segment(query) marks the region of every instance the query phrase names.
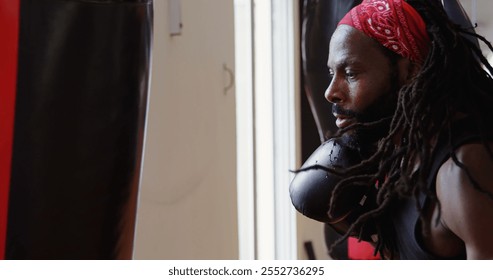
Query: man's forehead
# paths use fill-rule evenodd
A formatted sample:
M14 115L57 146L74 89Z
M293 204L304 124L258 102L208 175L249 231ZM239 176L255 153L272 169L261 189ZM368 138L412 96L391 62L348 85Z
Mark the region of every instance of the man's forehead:
M354 62L357 58L356 54L359 47L363 44L361 36L357 36L360 35L357 30L349 26L341 25L334 32L330 42L329 55L328 60L328 64L339 64L345 61L345 63Z
M335 66L341 64L354 64L372 53L372 51L380 51L381 47L374 39L370 38L360 31L350 26L340 24L334 32L330 42L328 61L326 64Z
M330 43L331 47L332 47L332 45L336 46L340 44L346 44L351 40L352 34L354 34L357 30L349 26L345 25L339 25L335 30L331 38Z

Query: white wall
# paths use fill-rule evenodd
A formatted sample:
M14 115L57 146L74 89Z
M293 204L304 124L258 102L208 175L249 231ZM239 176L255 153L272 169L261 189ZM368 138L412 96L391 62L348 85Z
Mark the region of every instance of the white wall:
M234 0L181 0L182 33L178 36L169 36L168 31L168 0L155 0L154 5L155 15L152 78L142 178L137 216L136 236L134 252L134 259L239 259L239 250L237 188L235 87L224 93L224 87L229 84L229 77L223 69L224 65L235 70L234 56ZM328 258L324 246L322 224L298 215L297 227L298 247L298 257L303 260L307 257L303 248L303 241L313 241L318 259ZM295 27L295 37L299 36ZM243 227L252 225L242 223ZM272 210L275 204L272 200Z
M229 81L222 65L234 70L234 22L233 0L180 0L183 27L181 35L171 37L168 33L168 1L158 0L154 2L154 39L152 76L146 141L138 211L134 259L238 259L236 175L235 100L234 88L224 91Z

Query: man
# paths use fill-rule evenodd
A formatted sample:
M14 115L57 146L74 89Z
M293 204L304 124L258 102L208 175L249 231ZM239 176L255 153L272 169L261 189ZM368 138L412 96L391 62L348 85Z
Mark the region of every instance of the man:
M479 50L464 35L471 35L450 22L441 6L425 0L365 0L342 19L331 39L328 64L333 79L325 94L328 101L332 103L336 124L342 133L363 146L371 142L375 149L369 159L347 170L345 177L337 186L338 192L356 183L376 184L377 191L376 207L360 216L351 226L346 236L367 224L375 225L375 247L386 258L415 259L493 259L493 163L492 142L493 122L493 81L490 75L493 70ZM335 194L332 201L338 202Z

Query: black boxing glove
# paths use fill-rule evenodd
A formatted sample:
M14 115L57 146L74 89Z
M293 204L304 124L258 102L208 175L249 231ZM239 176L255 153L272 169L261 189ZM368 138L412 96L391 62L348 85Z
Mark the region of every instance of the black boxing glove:
M374 186L354 185L344 187L335 199L335 203L329 216L330 201L335 187L343 178L340 173L331 171L342 170L360 163L363 159L359 150L346 145L343 138L332 138L325 142L318 148L313 153L306 161L297 173L290 185L290 195L292 203L298 211L309 218L328 224L341 234L344 234L352 223L362 214L376 207L376 194L377 190ZM373 233L373 227L365 226L365 231L361 239L371 241L370 237ZM359 235L359 229L351 235Z

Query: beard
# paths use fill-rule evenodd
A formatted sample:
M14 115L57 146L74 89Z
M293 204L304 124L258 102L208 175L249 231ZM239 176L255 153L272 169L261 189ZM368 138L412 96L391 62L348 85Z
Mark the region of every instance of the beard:
M397 105L398 90L393 80L391 90L383 94L362 112L357 112L349 110L346 110L334 103L332 107L332 112L345 115L346 116L353 117L359 125L355 128L345 132L341 136L344 143L351 148L359 150L362 156L366 157L372 154L376 149L378 141L387 136L389 132L393 115L394 116Z

